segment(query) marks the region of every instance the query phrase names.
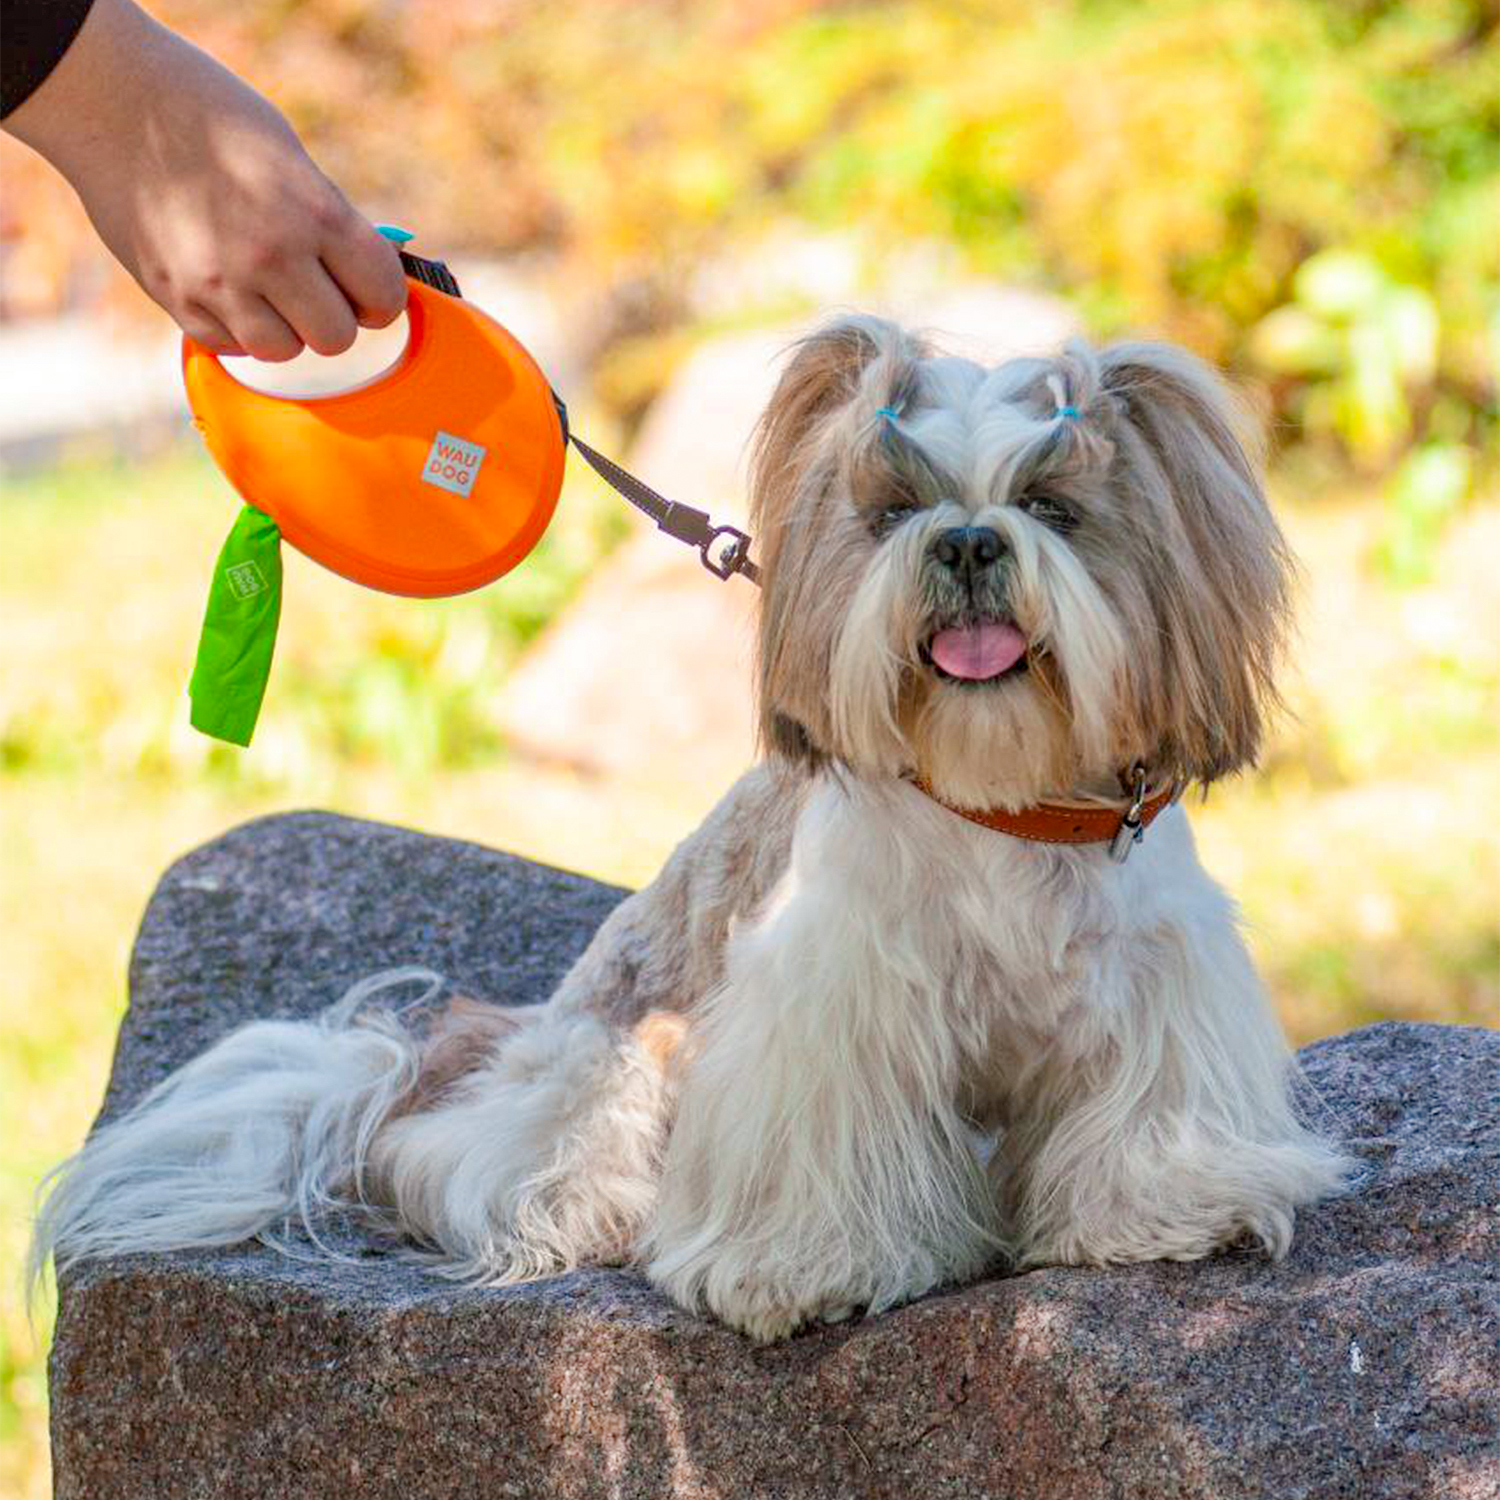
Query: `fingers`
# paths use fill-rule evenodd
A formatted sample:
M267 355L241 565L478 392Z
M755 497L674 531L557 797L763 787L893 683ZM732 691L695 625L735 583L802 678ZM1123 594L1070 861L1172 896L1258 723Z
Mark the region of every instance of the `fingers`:
M255 297L245 299L232 310L227 322L243 347L257 358L278 361L292 358L305 345L323 356L336 355L352 347L360 327L386 327L405 308L406 282L395 248L364 221L340 196L326 217L321 240L295 255L265 256Z
M344 294L319 261L308 255L288 265L282 276L270 278L262 290L264 298L303 344L322 355L334 355L344 352L354 343L358 330L354 312Z
M221 321L208 310L196 302L188 302L184 307L178 321L185 332L199 344L216 355L231 356L243 356L246 352Z
M375 328L387 326L406 308L407 285L396 248L346 203L342 214L333 215L320 246L321 262L347 300L361 326Z
M280 362L292 359L306 347L325 357L341 354L353 346L360 326L382 328L398 317L406 304L406 281L396 249L351 207L341 193L306 161L312 185L304 184L292 208L274 216L259 215L251 227L229 234L217 225L206 242L201 226L190 225L194 235L179 234L172 254L157 256L161 268L153 275L150 262L141 262L141 282L191 336L217 353L244 353L261 360Z
M189 334L216 353L247 353L258 359L279 362L294 358L305 346L326 357L343 353L355 343L359 326L382 327L393 321L405 305L405 278L396 259L396 290L383 285L378 268L364 267L367 300L357 304L310 248L295 254L265 255L253 278L216 277L211 293L187 300L181 308L168 307Z
M295 357L303 349L303 339L267 299L252 293L238 293L220 315L241 349L254 358L269 362L284 362Z

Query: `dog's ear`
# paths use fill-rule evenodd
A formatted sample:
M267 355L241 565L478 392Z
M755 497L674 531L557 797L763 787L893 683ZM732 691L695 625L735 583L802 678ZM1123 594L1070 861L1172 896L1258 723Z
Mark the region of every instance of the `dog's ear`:
M1158 767L1206 784L1255 761L1268 712L1279 703L1275 679L1288 636L1295 565L1262 491L1247 417L1220 378L1197 358L1172 345L1123 342L1100 351L1100 385L1116 409L1111 486L1132 515L1150 585L1141 640L1131 654L1127 699L1133 706L1139 753Z
M832 741L828 707L828 675L833 643L866 559L848 534L852 521L846 505L824 503L839 479L848 444L839 429L839 417L859 397L874 406L903 396L921 347L896 325L870 316L851 316L826 324L796 344L756 429L751 458L751 515L762 582L759 623L757 679L761 741L767 751L815 769L829 757Z
M758 531L775 531L786 510L789 488L795 488L812 457L811 440L824 420L854 399L867 375L883 362L888 368L883 386L901 387L886 393L893 399L903 397L921 347L896 324L871 315L849 315L828 322L796 342L754 432L751 454L751 518Z

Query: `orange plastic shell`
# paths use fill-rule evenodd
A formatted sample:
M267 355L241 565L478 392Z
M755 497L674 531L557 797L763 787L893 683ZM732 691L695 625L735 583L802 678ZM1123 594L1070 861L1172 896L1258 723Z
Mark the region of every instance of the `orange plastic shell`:
M291 399L253 391L230 375L211 352L185 338L182 361L188 400L210 452L245 501L272 517L287 540L318 563L360 584L395 594L432 597L464 593L500 577L528 554L546 530L558 500L565 460L564 434L550 387L528 352L507 330L472 305L409 279L407 347L395 367L371 383L324 398Z

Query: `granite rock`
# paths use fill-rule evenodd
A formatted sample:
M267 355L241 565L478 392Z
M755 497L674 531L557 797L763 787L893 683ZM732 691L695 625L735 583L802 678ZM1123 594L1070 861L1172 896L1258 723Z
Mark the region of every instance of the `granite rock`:
M1171 1500L1497 1500L1500 1488L1500 1032L1383 1024L1313 1045L1303 1055L1318 1111L1364 1167L1354 1192L1301 1215L1295 1249L1278 1265L1248 1253L1103 1271L1051 1268L939 1293L908 1307L762 1348L667 1303L628 1271L588 1271L498 1291L451 1286L346 1235L361 1264L287 1260L261 1249L120 1259L66 1277L50 1373L58 1500L272 1500L354 1496L380 1500L722 1500L850 1496L884 1500ZM500 853L319 814L299 814L253 823L188 856L166 875L142 923L106 1116L231 1027L253 1016L313 1014L357 977L387 965L425 963L469 993L513 1002L540 999L622 892Z

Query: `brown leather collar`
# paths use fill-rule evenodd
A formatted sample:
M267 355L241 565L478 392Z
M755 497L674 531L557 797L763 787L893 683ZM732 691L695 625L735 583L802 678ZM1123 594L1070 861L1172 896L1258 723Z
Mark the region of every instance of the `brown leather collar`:
M1148 798L1143 776L1136 795L1117 807L1043 802L1013 812L996 809L971 809L959 807L939 797L923 779L914 776L911 783L937 804L972 823L1025 840L1053 844L1108 844L1113 858L1122 862L1156 817L1181 794L1181 782L1173 782Z

